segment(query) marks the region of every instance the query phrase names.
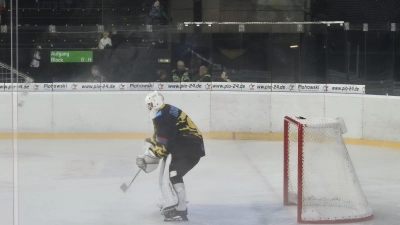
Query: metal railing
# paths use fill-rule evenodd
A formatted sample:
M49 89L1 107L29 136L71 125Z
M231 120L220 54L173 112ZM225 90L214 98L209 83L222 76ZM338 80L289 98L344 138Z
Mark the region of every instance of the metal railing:
M16 70L15 68L11 68L11 66L3 62L0 62L0 83L11 83L13 79L14 84L15 83L33 83L34 81L34 79L27 74ZM14 77L11 77L11 73L12 73Z

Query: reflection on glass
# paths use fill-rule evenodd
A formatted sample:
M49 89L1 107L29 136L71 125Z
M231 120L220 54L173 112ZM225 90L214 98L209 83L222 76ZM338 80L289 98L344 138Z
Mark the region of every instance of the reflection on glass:
M19 82L53 83L68 82L154 82L158 81L179 82L187 82L206 81L202 78L210 76L213 82L223 82L227 80L220 75L225 71L231 82L275 83L354 84L367 85L367 94L396 94L397 85L392 82L398 82L398 32L393 32L386 26L370 26L370 30L364 32L362 24L351 24L348 30L341 24L318 24L304 25L301 31L296 30L297 26L284 24L262 25L246 25L244 32L239 32L237 25L192 25L179 27L165 24L144 23L140 25L118 26L55 26L54 29L47 26L19 26L19 43L18 58ZM0 64L3 71L1 77L4 83L10 82L10 78L5 75L11 64L9 50L10 34L2 33ZM94 77L93 68L97 71ZM202 66L206 67L201 73ZM93 78L97 76L102 79Z
M300 82L299 63L300 65L300 35L297 33L278 33L276 34L272 34L271 47L272 48L271 55L271 70L272 70L271 74L273 83L293 83Z

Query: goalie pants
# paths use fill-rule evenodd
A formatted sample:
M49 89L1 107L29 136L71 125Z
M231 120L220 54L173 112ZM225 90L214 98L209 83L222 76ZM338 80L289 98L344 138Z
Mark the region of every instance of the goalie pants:
M177 156L172 155L172 159L169 168L170 176L170 180L173 185L179 183L183 183L183 176L185 176L187 172L188 172L197 165L200 160L200 157Z

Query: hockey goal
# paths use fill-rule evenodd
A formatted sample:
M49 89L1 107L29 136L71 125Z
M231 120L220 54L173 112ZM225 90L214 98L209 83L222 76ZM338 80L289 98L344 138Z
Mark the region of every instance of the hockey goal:
M341 133L341 124L336 119L320 118L285 117L284 122L284 205L297 205L297 219L299 223L342 223L357 222L372 219L373 213L359 183L355 170L353 166Z

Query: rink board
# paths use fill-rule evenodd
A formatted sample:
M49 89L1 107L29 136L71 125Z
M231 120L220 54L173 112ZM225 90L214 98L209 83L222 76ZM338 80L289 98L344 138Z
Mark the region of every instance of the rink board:
M319 93L252 92L235 92L231 91L211 92L183 91L162 91L167 103L177 106L188 114L207 138L220 139L278 140L274 136L282 134L284 116L300 115L306 117L310 116L343 117L348 128L348 133L344 134L344 138L364 141L368 140L381 141L385 143L400 143L400 130L396 124L400 124L400 117L397 113L400 109L400 97ZM110 92L33 92L12 94L8 92L0 93L0 101L3 107L0 108L0 138L10 138L13 129L12 122L14 117L14 132L17 128L20 138L66 138L70 139L77 138L85 139L102 138L110 139L117 138L142 138L152 132L152 124L144 102L144 98L148 92L136 92L132 91L120 92L108 91Z

